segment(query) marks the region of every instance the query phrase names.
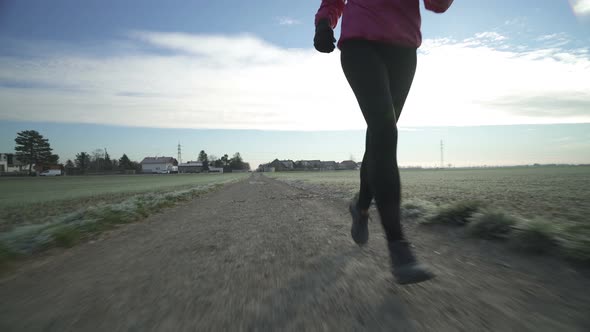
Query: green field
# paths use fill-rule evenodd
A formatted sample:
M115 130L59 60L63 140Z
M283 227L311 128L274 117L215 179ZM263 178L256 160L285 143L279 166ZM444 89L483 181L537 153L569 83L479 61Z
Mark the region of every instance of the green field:
M226 174L156 175L101 176L33 177L20 178L12 177L0 178L0 208L2 212L0 216L0 231L4 231L20 224L37 224L43 222L49 217L56 216L74 211L77 209L104 203L118 203L134 195L158 192L166 192L202 186L207 186L229 182L247 177L248 173L228 173Z
M528 218L543 217L549 220L563 220L586 223L590 221L590 166L579 166L575 167L527 167L480 169L411 170L401 170L403 200L418 199L439 205L471 200L479 200L492 207L504 210L516 215ZM333 172L297 172L265 173L269 176L310 190L334 197L348 199L358 190L359 178L359 171L337 171Z

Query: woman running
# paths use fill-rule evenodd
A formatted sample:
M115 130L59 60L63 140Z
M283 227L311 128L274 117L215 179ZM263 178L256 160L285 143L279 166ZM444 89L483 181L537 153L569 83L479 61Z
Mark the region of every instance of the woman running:
M367 125L365 150L360 173L360 190L350 204L349 209L352 216L351 236L357 244L362 245L368 241L368 220L371 201L375 200L387 241L391 259L393 275L399 284L417 283L433 278L434 274L417 262L403 233L400 221L401 187L396 155L398 134L396 126L412 83L416 67L417 49L421 43L421 21L419 0L323 0L315 18L314 46L321 53L331 53L335 48L334 28L342 15L341 36L337 46L341 51L341 64L345 75L355 95ZM426 9L439 13L445 12L454 0L424 0Z

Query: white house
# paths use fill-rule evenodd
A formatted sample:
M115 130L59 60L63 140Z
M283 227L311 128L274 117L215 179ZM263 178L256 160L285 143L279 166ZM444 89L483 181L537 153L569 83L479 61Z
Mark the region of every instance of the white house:
M23 164L16 158L16 154L12 153L0 153L0 173L7 172L15 172L28 171L28 165Z
M177 159L170 157L147 157L142 160L141 164L143 173L169 173L173 170L173 166L177 166L178 164Z

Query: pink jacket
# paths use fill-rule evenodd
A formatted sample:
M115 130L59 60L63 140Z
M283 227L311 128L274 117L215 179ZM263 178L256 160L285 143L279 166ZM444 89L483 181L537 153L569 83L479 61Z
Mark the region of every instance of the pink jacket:
M342 16L341 36L338 45L344 40L351 39L362 39L378 41L412 47L419 47L422 41L421 28L421 20L419 4L419 0L346 0L323 0L315 18L316 25L320 19L327 18L331 23L332 28L336 27L338 20ZM426 9L439 13L445 12L454 0L424 0Z

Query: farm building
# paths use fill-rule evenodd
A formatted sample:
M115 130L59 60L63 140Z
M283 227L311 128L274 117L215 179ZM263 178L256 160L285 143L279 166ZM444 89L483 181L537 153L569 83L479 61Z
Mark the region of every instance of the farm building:
M143 173L165 173L173 171L173 166L178 166L178 163L176 159L171 157L147 157L142 160L141 164Z
M190 162L180 164L178 165L178 169L179 173L199 173L203 172L204 168L203 164L202 162L188 161Z

